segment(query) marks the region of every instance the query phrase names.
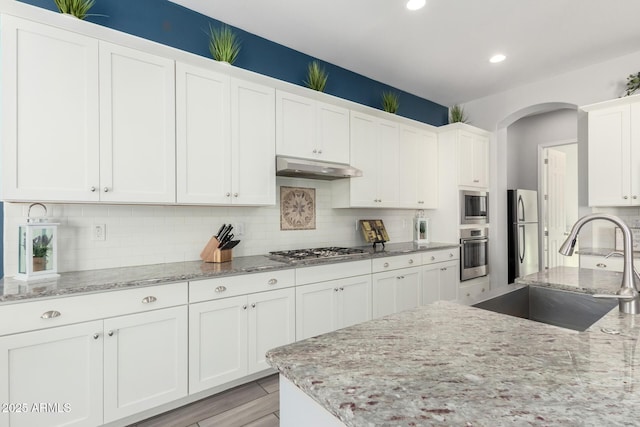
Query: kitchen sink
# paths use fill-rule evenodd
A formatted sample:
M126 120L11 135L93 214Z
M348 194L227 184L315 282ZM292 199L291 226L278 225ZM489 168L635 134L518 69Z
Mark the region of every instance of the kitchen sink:
M584 331L590 326L619 304L615 299L596 299L592 295L532 286L527 286L473 305L475 307L508 315L579 331Z

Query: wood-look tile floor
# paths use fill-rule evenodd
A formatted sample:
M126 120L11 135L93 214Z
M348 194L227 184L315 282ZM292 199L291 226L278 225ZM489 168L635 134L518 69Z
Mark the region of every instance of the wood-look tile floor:
M274 374L259 380L239 386L174 410L134 424L128 427L248 427L279 427L279 388L278 375Z

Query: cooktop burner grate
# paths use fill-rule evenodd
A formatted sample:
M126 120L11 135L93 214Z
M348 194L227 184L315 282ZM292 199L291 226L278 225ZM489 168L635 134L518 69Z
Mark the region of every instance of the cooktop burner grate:
M368 252L362 249L338 247L325 247L321 248L297 249L296 250L278 251L268 252L273 257L289 260L291 261L324 258L345 256L364 253Z

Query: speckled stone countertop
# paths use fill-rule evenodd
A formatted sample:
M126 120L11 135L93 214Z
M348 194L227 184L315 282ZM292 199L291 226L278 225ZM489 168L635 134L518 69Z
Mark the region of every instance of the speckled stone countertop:
M588 247L584 248L581 248L574 253L581 255L602 256L606 256L617 249L613 248L589 247ZM640 258L640 251L634 251L633 254L634 258Z
M636 351L640 334L640 317L620 314L616 307L583 333L448 302L437 303L371 321L271 350L267 355L270 364L308 395L348 426L501 426L524 425L557 426L608 426L639 425L637 410L640 401L640 352ZM586 278L577 272L564 271L549 277ZM600 277L592 276L594 283L599 283ZM614 285L602 287L611 291Z
M100 292L175 282L286 269L297 268L325 263L337 263L384 256L391 256L417 252L459 247L459 244L445 243L432 243L420 246L410 243L391 243L382 248L380 244L375 251L372 246L361 247L366 253L336 258L329 258L292 262L284 262L271 259L265 255L238 257L229 262L221 263L207 263L196 261L84 271L63 273L56 279L26 282L6 277L0 281L0 305L8 303L24 302L37 298L51 298L83 293Z
M598 293L607 294L614 294L620 287L622 279L622 273L618 272L588 269L581 269L573 267L556 267L543 272L535 273L516 279L515 282L519 284L533 285L541 287L545 287L583 293L594 294Z

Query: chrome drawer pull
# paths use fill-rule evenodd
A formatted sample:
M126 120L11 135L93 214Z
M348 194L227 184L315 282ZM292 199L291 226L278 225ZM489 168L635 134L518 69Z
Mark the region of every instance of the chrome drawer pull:
M106 334L110 337L112 337L114 335L114 331L112 330L111 330Z
M411 264L415 263L414 262L414 260L413 259L409 259L408 263Z
M431 256L431 261L434 261L436 259L435 256Z
M268 281L268 285L273 285L277 284L278 280L277 282L277 279L273 278Z
M46 319L55 318L61 316L61 313L58 311L53 310L43 313L41 316L42 319Z
M225 291L228 289L224 286L219 286L215 288L215 292L218 293L220 293Z
M600 263L596 264L597 267L602 268L606 268L607 266L607 265L603 263Z
M95 333L93 336L93 337L96 341L99 337L99 333Z
M153 296L148 296L142 299L142 301L143 304L153 303L153 302L157 301L157 298Z
M389 267L389 263L387 262L386 261L383 265L384 268Z

